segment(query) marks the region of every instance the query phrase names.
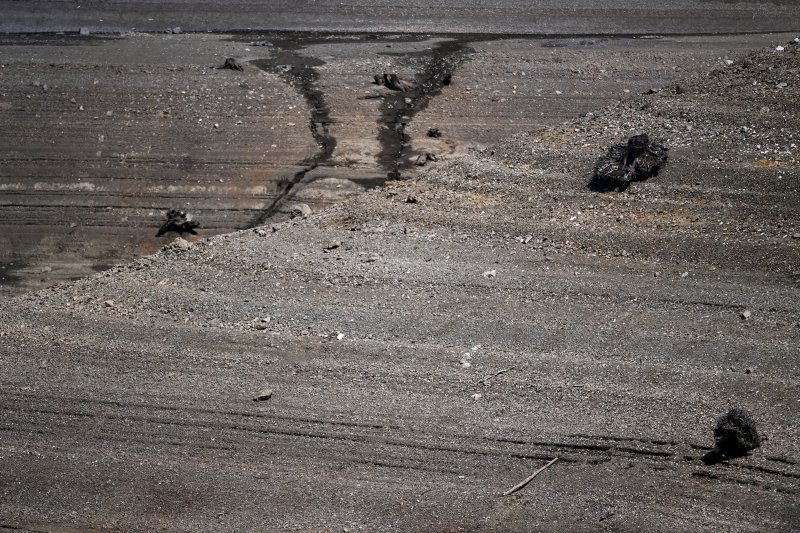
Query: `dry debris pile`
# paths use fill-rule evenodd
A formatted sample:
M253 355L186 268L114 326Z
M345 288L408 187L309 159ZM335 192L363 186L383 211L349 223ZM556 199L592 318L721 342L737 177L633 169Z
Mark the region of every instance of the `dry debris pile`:
M156 236L161 236L171 231L177 232L181 235L188 233L196 235L197 233L196 229L200 226L198 222L192 220L190 215L183 211L172 209L166 213L166 220L159 229Z
M626 143L615 144L610 147L606 155L599 158L595 166L593 177L588 186L593 190L605 192L611 190L617 190L621 192L627 189L632 181L643 181L658 174L659 170L666 164L668 149L660 144L652 142L647 134L640 134L629 138Z
M714 449L701 458L705 464L712 465L724 460L743 456L761 445L761 440L754 421L747 411L740 408L732 408L727 414L719 418L714 430L715 444Z

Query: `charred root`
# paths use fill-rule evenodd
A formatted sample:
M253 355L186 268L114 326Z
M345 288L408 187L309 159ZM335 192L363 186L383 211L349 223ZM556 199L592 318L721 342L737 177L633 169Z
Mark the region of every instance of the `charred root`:
M760 446L761 439L757 431L755 423L747 411L739 408L732 408L727 414L719 418L714 429L715 448L701 458L706 465L712 465L727 459L745 456L750 451Z
M171 209L166 213L166 220L159 229L156 235L158 237L173 231L182 235L186 233L197 235L196 229L200 226L198 222L191 220L191 216L184 212L179 210Z
M224 63L216 68L221 69L228 69L238 71L243 71L244 67L234 58L227 58Z
M647 134L641 134L629 138L626 143L612 145L604 156L600 157L595 166L593 176L588 185L591 190L599 192L617 191L622 192L627 189L632 182L646 180L657 175L666 163L668 148L660 144L651 142Z

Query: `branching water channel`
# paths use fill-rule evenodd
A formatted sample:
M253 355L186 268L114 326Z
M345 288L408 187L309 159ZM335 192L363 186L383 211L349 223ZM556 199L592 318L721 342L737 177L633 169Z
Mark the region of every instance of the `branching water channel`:
M284 35L278 37L270 36L270 58L254 60L252 64L264 71L276 74L293 87L304 97L310 112L308 126L311 134L321 149L315 154L299 163L303 168L290 178L279 183L275 199L249 226L263 225L278 212L282 205L294 195L298 185L305 185L325 175L316 171L311 177L310 172L329 163L338 143L330 130L332 119L324 91L320 88L318 67L326 64L322 60L302 53L303 49L321 42L363 43L368 39L387 39L387 36L341 36L325 38L315 35L305 37ZM430 102L452 78L454 69L461 65L471 51L462 39L443 39L428 49L409 53L385 52L381 54L394 57L412 67L416 74L406 91L386 91L378 115L380 152L377 157L377 163L385 173L386 178L375 183L381 183L387 179L400 179L412 163L409 148L410 139L405 130L415 115L426 108Z

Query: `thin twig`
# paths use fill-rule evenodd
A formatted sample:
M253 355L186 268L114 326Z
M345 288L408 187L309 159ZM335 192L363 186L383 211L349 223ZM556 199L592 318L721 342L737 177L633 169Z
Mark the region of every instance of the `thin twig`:
M510 371L515 369L514 367L510 367L510 368L500 370L493 374L485 376L485 377L475 383L476 385L480 384L484 384L489 380L502 374Z
M556 457L549 462L545 465L536 471L527 478L510 489L504 492L502 496L507 496L521 489L527 485L533 478L556 462L560 458Z

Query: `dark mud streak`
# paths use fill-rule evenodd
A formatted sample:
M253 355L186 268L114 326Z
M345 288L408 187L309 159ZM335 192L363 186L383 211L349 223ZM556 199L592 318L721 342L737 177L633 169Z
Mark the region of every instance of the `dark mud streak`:
M325 101L324 92L316 87L319 77L315 67L326 64L321 60L303 55L297 51L302 47L294 41L272 41L274 48L270 58L251 61L254 65L264 71L277 74L303 96L310 108L309 129L312 136L320 148L318 152L300 163L304 168L296 173L289 179L279 182L276 196L272 203L257 217L247 227L262 225L273 216L284 201L292 196L294 187L305 180L306 174L329 160L336 146L336 139L330 133L329 128L331 123L329 106Z
M442 41L431 49L415 53L399 54L390 54L413 60L419 58L427 61L423 69L416 74L412 87L405 92L393 91L386 95L380 109L381 115L378 121L380 128L378 139L381 145L381 150L377 161L386 172L389 179L398 179L402 177L402 171L409 168L414 164L407 145L411 139L404 131L416 114L426 109L432 98L440 94L443 86L448 83L454 71L465 61L468 54L475 52L466 45L468 41L460 39ZM411 104L406 103L406 99L411 99Z
M285 34L279 35L271 34L267 36L272 47L270 58L250 61L254 66L266 72L277 74L303 96L310 108L309 130L321 151L299 163L304 167L291 177L278 183L276 198L247 227L263 225L274 216L284 202L292 197L297 185L310 183L307 174L330 160L336 145L336 139L330 132L330 109L325 100L325 93L316 86L320 76L315 68L326 63L318 59L301 54L299 50L317 42L357 42L370 38L362 35L342 36L324 36L312 34L302 38L298 35ZM415 114L426 109L431 99L440 93L445 81L473 50L467 48L465 39L452 39L440 43L431 49L411 54L390 54L412 59L423 58L425 66L415 77L412 88L406 92L392 92L386 96L381 107L381 115L378 121L382 127L378 138L382 148L377 161L386 170L388 179L401 178L401 170L409 168L413 163L407 151L407 145L410 140L404 130ZM392 40L388 35L374 35L371 40ZM384 180L378 179L365 184L369 186L381 186ZM412 100L409 106L405 101L406 97Z

